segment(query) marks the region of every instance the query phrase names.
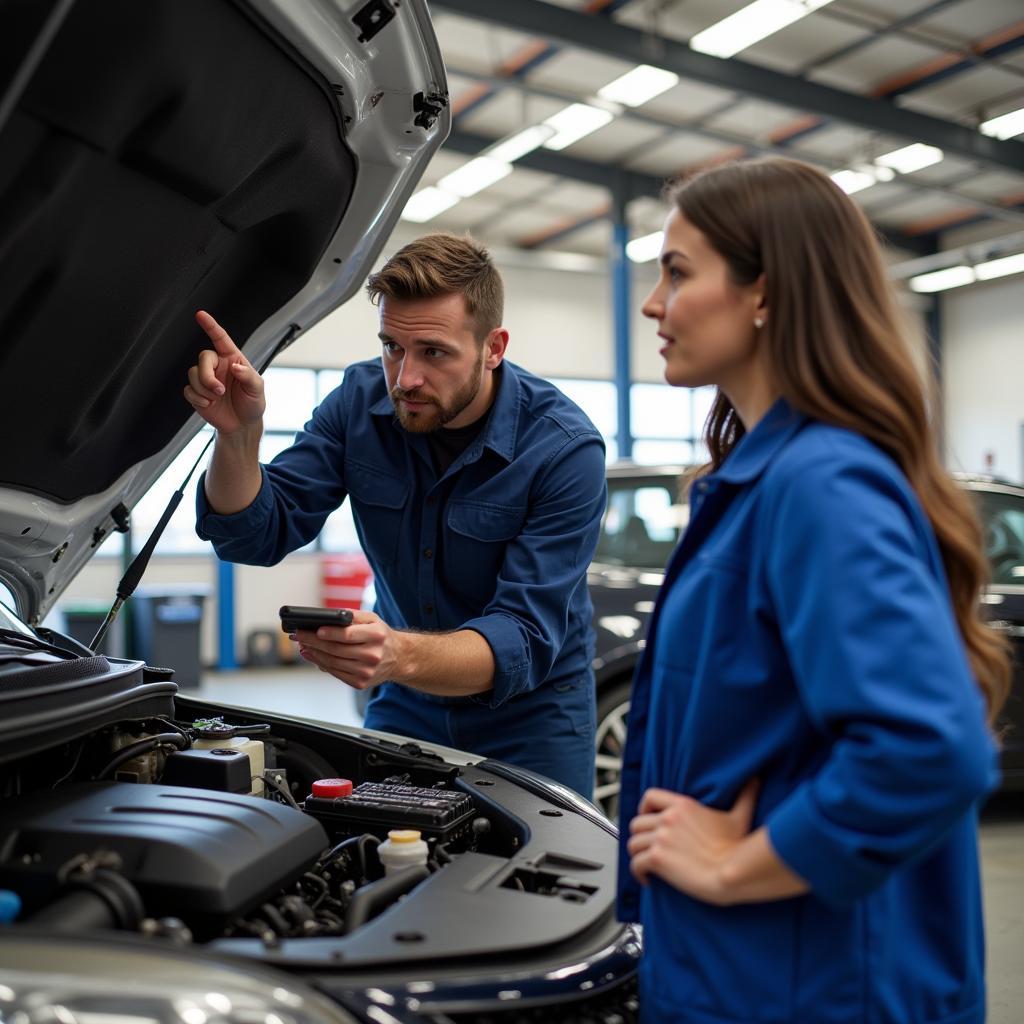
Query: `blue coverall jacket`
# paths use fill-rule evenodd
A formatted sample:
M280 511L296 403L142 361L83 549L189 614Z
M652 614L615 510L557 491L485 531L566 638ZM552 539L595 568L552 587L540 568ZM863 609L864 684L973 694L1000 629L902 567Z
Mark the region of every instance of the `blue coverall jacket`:
M689 527L669 564L634 685L623 779L619 915L645 925L641 988L644 1020L701 1024L973 1024L984 1020L983 940L975 804L997 781L995 750L951 607L944 570L932 530L904 476L886 454L858 435L805 419L780 400L718 468L694 487ZM812 889L800 898L719 908L689 898L658 878L640 888L630 874L625 842L642 793L651 786L686 794L713 808L730 809L748 779L762 780L753 827L767 826L773 849Z
M496 663L493 690L473 697L441 698L390 682L375 688L367 711L366 726L487 755L538 771L588 796L593 786L595 712L592 609L586 579L606 501L603 439L584 413L552 385L505 360L490 414L478 437L440 477L435 473L426 437L403 430L395 416L379 358L347 367L341 385L323 401L292 446L263 467L263 488L248 508L230 517L211 513L201 481L197 498L197 532L227 561L269 566L316 537L328 515L348 497L361 544L374 573L378 613L391 627L435 631L470 629L485 637Z

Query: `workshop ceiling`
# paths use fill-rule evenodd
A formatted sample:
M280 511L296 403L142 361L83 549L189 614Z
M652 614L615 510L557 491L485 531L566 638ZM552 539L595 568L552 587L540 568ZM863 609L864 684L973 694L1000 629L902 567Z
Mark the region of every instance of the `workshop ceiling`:
M750 4L738 0L433 0L431 10L448 70L453 132L427 171L420 189L435 186L453 202L423 224L423 229L470 230L493 246L607 256L615 211L624 212L632 238L658 230L665 212L658 196L662 181L738 156L780 152L811 161L831 173L854 170L876 176L876 183L855 193L855 198L901 252L934 252L939 232L987 219L1008 233L1024 230L1024 122L1015 137L999 138L978 130L984 121L1024 108L1024 11L1019 0L883 0L788 0L814 10L727 58L703 54L693 37ZM457 201L444 177L522 130L541 125L574 103L605 111L606 122L556 151L543 145L505 162L503 178ZM679 75L677 83L635 107L607 104L596 93L643 62ZM929 166L892 172L876 162L887 154L923 141L941 151Z

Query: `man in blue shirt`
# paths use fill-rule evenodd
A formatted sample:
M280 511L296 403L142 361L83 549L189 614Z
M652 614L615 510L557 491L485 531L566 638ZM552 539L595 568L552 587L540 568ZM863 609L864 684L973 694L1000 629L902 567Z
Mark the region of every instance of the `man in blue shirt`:
M329 514L349 497L360 540L376 579L377 613L356 612L353 626L297 633L302 657L356 689L373 688L366 726L470 750L541 772L589 797L593 787L595 714L592 610L585 579L605 505L603 441L584 413L550 384L503 360L510 335L502 326L503 284L485 249L467 239L437 233L408 244L368 279L367 292L379 306L382 358L348 366L341 385L318 407L292 446L265 466L257 460L265 405L262 380L222 328L205 312L196 317L213 344L191 369L184 397L217 431L214 453L197 495L197 531L226 560L269 566L315 537Z

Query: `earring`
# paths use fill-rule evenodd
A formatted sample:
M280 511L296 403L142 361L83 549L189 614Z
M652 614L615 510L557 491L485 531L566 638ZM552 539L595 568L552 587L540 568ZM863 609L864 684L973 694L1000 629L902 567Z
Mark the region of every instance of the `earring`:
M757 329L761 329L763 327L765 322L763 318L757 317L754 320L754 324Z

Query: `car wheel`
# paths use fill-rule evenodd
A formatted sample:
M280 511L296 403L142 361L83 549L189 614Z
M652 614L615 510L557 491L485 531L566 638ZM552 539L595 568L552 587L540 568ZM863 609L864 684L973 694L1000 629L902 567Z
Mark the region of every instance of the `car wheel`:
M613 821L618 818L621 770L630 702L630 679L619 679L608 684L599 692L597 705L596 754L596 766L594 800Z

